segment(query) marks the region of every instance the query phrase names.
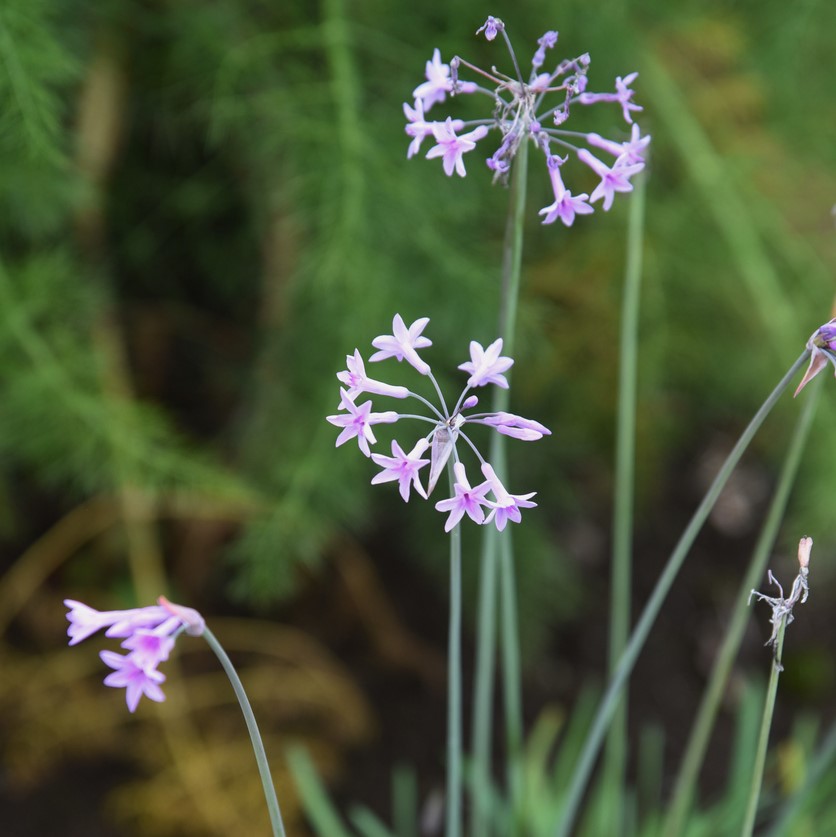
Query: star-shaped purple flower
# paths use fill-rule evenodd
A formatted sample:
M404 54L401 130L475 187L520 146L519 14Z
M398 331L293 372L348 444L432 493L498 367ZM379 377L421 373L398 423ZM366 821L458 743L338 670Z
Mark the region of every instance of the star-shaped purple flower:
M514 362L510 357L500 356L503 343L502 338L497 338L486 350L476 341L470 341L470 347L471 361L458 365L459 369L471 374L467 382L468 387L474 387L483 386L491 383L505 389L509 387L508 382L503 373L510 369Z
M463 154L473 150L476 146L476 142L486 136L489 129L484 125L477 126L474 130L457 137L453 121L449 116L444 123L435 123L433 127L433 135L438 143L425 154L427 159L442 157L442 163L445 174L451 177L454 171L461 177L465 176L466 172L463 160Z
M419 471L431 461L419 457L428 449L429 443L426 438L421 438L408 454L403 451L398 442L393 440L391 447L393 456L389 457L381 454L372 454L371 459L384 470L374 476L370 483L377 484L398 480L399 484L399 491L404 501L409 501L410 487L414 487L417 493L426 500L427 495L420 481Z
M602 180L590 196L590 203L603 198L603 211L608 211L612 205L616 192L629 192L633 190L633 186L629 179L644 168L644 162L630 165L622 164L617 160L613 166L609 167L585 149L581 149L578 153L578 158L595 171Z
M395 423L399 417L396 412L390 411L379 413L371 413L372 402L367 401L360 405L355 404L346 391L341 388L341 403L340 408L347 412L326 416L328 422L343 429L336 441L336 448L353 438L357 438L359 447L366 457L370 457L369 443L376 444L376 438L371 429L371 425L379 423Z
M561 159L554 155L550 155L548 159L548 167L555 198L554 203L540 210L538 214L546 216L542 223L547 224L552 223L559 217L563 224L568 227L572 225L576 214L590 214L594 212L594 208L587 203L589 196L585 193L574 197L564 186L560 172Z
M491 487L488 482L484 482L477 486L472 488L467 479L464 465L460 462L456 462L453 467L455 476L454 491L454 496L436 503L435 508L439 511L450 513L445 525L445 532L449 532L461 520L465 513L477 524L481 524L485 519L483 507L488 506L489 502L485 496Z
M347 370L337 373L337 378L348 387L348 396L353 400L359 394L363 393L376 394L402 399L406 398L410 395L406 387L390 385L367 377L362 357L358 349L355 349L354 355L346 355Z
M377 362L392 357L399 361L405 360L423 375L427 375L431 367L418 356L417 350L431 346L432 342L421 334L429 321L428 317L419 318L407 328L401 316L397 313L393 320L393 335L380 335L372 341L372 345L379 350L370 357L370 362Z
M165 701L165 696L159 686L165 679L165 675L153 668L145 668L138 664L132 655L123 656L112 651L104 650L100 652L101 659L115 671L105 678L104 683L108 687L126 688L126 700L129 711L133 713L136 709L140 699L143 695L157 702Z
M486 479L486 483L494 495L495 501L488 501L491 511L485 521L487 523L493 521L499 531L503 531L508 522L520 523L521 519L521 509L536 507L536 503L530 502L530 498L534 497L536 492L520 495L512 495L507 491L498 478L490 464L484 462L481 469Z

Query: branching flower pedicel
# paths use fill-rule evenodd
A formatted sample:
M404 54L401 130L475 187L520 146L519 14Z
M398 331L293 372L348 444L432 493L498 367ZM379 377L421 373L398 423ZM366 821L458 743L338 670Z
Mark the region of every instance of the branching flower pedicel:
M105 636L123 638L122 647L130 651L126 656L107 650L100 651L101 658L114 671L103 680L106 686L126 688L127 707L133 713L143 695L158 703L166 699L160 685L166 678L156 667L168 658L177 637L183 631L192 636L201 636L205 627L204 620L196 610L171 603L161 596L159 605L118 611L98 611L78 601L68 599L63 602L68 608L70 645L75 645L106 627Z
M456 56L447 64L443 63L438 48L426 65L426 81L413 90L414 106L403 104L407 120L406 133L412 138L407 155L409 159L418 152L424 139L432 137L436 143L426 154L427 158L441 157L445 174L465 176L464 154L473 150L492 128L497 129L502 137L499 147L486 162L496 179L505 179L521 143L529 139L544 154L555 197L554 202L540 210L545 225L559 219L567 226L571 226L576 215L594 213L593 203L601 200L604 211L610 210L616 192L632 192L631 178L645 167L644 157L651 136L643 136L632 115L643 110L633 100L632 85L638 74L634 73L615 79L615 91L611 93L587 92L587 74L591 62L588 54L559 62L551 72L541 72L547 51L554 48L558 39L557 31L548 31L539 39L528 80L524 79L516 56L501 20L490 16L478 31L491 41L501 34L509 51L514 69L514 76L499 73L494 67L489 73ZM624 119L631 127L630 139L625 141L609 140L596 133L581 133L563 129L573 105L592 105L599 103L619 104ZM444 102L447 95L480 94L492 99L493 117L468 122L450 117L440 121L428 121L425 116L435 104ZM601 179L591 195L584 193L575 196L565 187L561 172L572 153ZM463 66L491 84L491 88L458 78ZM607 163L591 152L591 147L613 159ZM545 100L552 93L561 100L555 105L546 104Z
M391 358L408 363L431 382L438 399L438 406L403 386L393 386L368 377L359 350L346 357L347 369L336 374L341 383L339 413L326 417L329 422L343 429L335 442L337 447L355 437L361 451L382 469L372 480L373 484L398 481L401 497L408 502L411 490L427 500L452 454L455 479L452 497L436 502L436 509L449 515L444 530L449 531L466 515L478 524L494 523L501 532L509 522L520 522L522 509L536 506L531 500L535 493L515 495L509 493L464 429L465 425L485 425L502 434L525 441L535 441L551 433L541 423L507 412L469 413L478 403L478 397L469 391L491 384L507 389L509 385L505 374L513 364L513 359L501 355L503 341L499 338L486 348L474 340L470 344L470 360L457 367L469 375L466 385L450 411L430 367L418 354L417 350L429 347L432 341L422 335L430 319L421 317L408 328L399 314L394 316L392 334L379 336L371 342L378 351L369 358L372 363ZM411 419L430 424L431 428L407 453L396 440L392 442L391 456L371 452L370 446L377 443L371 426ZM402 399L415 398L431 412L430 416L395 412L372 412L371 400L358 404L355 399L363 393ZM456 446L463 440L479 460L484 481L472 487ZM421 481L420 471L430 465L426 491Z

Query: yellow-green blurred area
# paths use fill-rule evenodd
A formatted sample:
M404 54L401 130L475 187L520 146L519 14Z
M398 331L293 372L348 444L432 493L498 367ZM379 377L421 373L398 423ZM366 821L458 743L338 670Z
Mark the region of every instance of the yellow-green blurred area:
M559 29L558 58L590 53L589 90L611 91L614 78L636 71L641 130L650 134L640 345L634 600L641 607L670 549L737 435L831 311L836 287L836 16L826 0L711 2L532 2L521 3L256 0L1 0L0 22L0 831L5 835L237 835L266 833L268 822L246 733L230 688L202 642L184 636L165 668L167 701L127 712L122 691L103 687L102 638L66 648L65 597L105 610L152 604L161 593L201 611L240 669L261 725L290 834L306 834L284 756L287 746L305 744L342 805L361 800L387 818L391 772L400 762L415 765L422 803L443 787L447 542L434 503L402 502L394 485L370 486L376 468L323 419L336 411L344 356L390 330L392 316L429 317L427 358L446 392L458 394L469 340L495 340L507 192L482 164L497 146L492 137L466 157L467 178L445 177L438 160L407 159L403 112L433 50L510 71L506 50L473 34L489 13L502 18L524 66L545 30ZM532 151L511 410L549 425L554 435L534 444L509 440L510 489L539 492L515 536L528 720L570 710L583 685L600 684L605 667L620 302L629 196L619 196L611 211L543 228L537 210L553 201L544 159ZM806 391L795 402L786 394L751 448L681 575L640 660L631 693L631 737L654 723L664 728L666 769L672 775ZM835 385L828 371L815 428L772 569L790 583L798 537L812 535L811 595L788 632L774 740L779 745L766 782L779 795L804 772L805 750L788 738L794 719L832 716L836 524L833 494ZM732 721L743 683L767 677L768 608L755 610L705 776L705 799L717 793L726 770ZM567 128L627 139L618 105L574 108ZM479 530L464 526L466 660L472 659ZM435 116L489 117L464 97L436 106ZM594 178L572 161L572 191L592 191ZM386 381L415 385L408 368L377 366ZM392 433L382 429L378 449L387 452Z

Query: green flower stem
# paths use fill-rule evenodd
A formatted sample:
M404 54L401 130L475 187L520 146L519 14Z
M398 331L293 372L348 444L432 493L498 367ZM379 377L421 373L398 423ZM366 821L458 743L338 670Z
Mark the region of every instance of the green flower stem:
M797 421L769 509L746 575L740 586L728 628L717 656L692 729L675 784L662 837L681 837L684 831L700 769L730 671L739 649L751 610L748 605L750 592L763 577L775 543L811 428L820 392L820 380L813 383Z
M638 338L646 178L643 172L636 177L630 203L627 239L627 247L621 317L619 380L616 432L616 449L611 578L611 598L609 644L609 670L612 675L627 644L630 623L631 580L634 492ZM627 696L622 696L614 716L607 743L603 780L609 802L606 807L607 831L616 834L623 819L622 807L627 747Z
M638 621L599 707L579 759L560 819L555 832L558 837L569 837L594 763L618 700L659 611L692 545L731 474L760 426L792 379L809 358L809 350L804 350L769 396L746 428L721 468L674 549Z
M489 801L494 666L496 641L497 576L502 590L503 645L506 727L508 731L509 765L513 765L519 751L516 742L522 739L521 692L513 555L510 551L508 561L500 561L499 546L501 535L492 527L486 527L483 534L477 633L477 652L474 691L473 730L473 772L474 808L471 823L471 837L487 837L491 832ZM505 354L513 354L516 318L520 286L528 164L528 143L522 142L514 162L504 243L499 318L499 331ZM506 480L505 436L495 433L491 439L490 460L500 480ZM508 411L509 391L495 386L492 401L492 411ZM513 673L506 670L510 661L514 669Z
M265 750L250 703L240 679L228 656L214 635L207 626L202 634L221 664L230 681L239 703L250 735L262 783L274 837L285 837L285 832Z
M448 709L446 837L458 837L461 833L461 789L462 713L461 668L461 524L454 527L450 534L450 598L448 664ZM450 466L451 486L454 479Z
M764 708L758 744L752 776L752 783L744 823L741 830L741 837L752 837L763 778L763 774L767 753L768 743L777 692L779 676L782 669L781 660L787 620L785 615L781 620L774 646L774 655Z

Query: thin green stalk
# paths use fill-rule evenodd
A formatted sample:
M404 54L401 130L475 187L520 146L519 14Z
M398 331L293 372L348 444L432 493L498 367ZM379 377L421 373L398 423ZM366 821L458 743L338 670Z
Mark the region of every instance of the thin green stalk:
M232 686L242 711L252 743L267 805L274 837L286 837L278 802L265 750L250 703L240 679L226 652L207 626L202 634L221 664Z
M683 834L709 738L734 660L738 652L751 611L748 605L750 593L765 573L798 471L815 413L820 391L820 380L814 382L796 423L773 497L745 577L741 583L728 628L717 656L694 723L676 781L662 837L679 837Z
M619 363L619 389L617 406L615 484L614 498L609 647L609 672L613 673L626 646L630 624L631 578L633 525L638 334L642 262L646 178L642 172L634 182L634 192L630 202L625 273L622 303ZM606 807L606 831L614 836L621 830L623 822L623 791L625 780L627 745L627 702L625 694L619 702L608 737L603 782L609 803Z
M497 575L501 573L499 583L502 590L502 601L512 605L503 607L503 625L502 632L505 662L519 656L516 617L516 600L513 559L500 563L498 542L501 536L493 527L486 527L483 533L477 636L477 654L474 689L473 736L473 772L474 806L471 829L471 837L489 837L491 829L489 789L492 742L493 682L496 640ZM504 241L499 316L499 332L505 353L513 354L517 310L520 286L527 182L528 144L522 142L515 158ZM512 682L505 671L505 706L510 765L520 753L515 741L521 740L522 725L519 669L517 665L516 682ZM505 436L494 434L491 441L490 460L500 480L506 479ZM492 411L507 411L509 404L508 390L496 387L493 392ZM511 690L517 693L509 702Z
M558 837L569 837L594 763L617 702L659 611L692 545L731 474L757 431L787 386L809 357L809 350L805 349L763 404L745 430L727 458L675 547L638 621L599 707L594 721L586 740L566 798L566 803L555 832Z
M776 698L779 677L782 670L781 659L787 621L787 617L783 616L781 621L775 641L773 662L766 697L758 744L752 776L752 783L744 822L741 832L741 837L752 837L762 783L770 731Z
M446 837L458 837L461 833L461 778L462 720L461 665L461 527L457 524L450 533L450 598L448 664L448 713ZM451 484L453 479L451 466Z

